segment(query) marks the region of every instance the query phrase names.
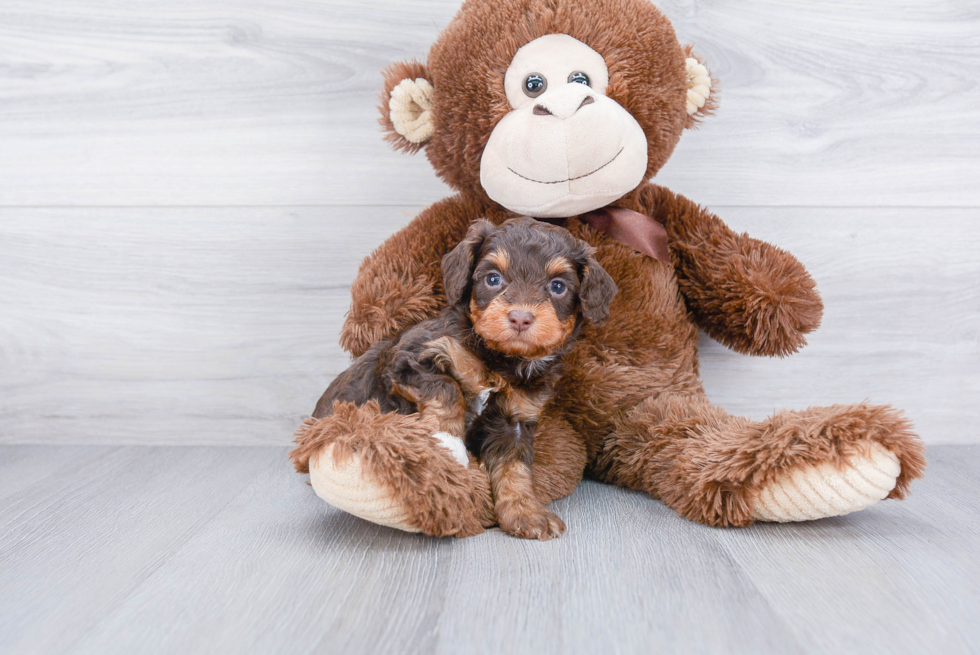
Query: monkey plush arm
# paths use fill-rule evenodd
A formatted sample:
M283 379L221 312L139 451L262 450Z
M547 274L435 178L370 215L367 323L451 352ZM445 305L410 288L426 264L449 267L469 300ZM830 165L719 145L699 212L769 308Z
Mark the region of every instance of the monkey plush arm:
M640 197L644 208L666 227L671 258L675 268L680 288L698 325L717 341L738 352L757 355L782 356L798 351L806 342L804 335L819 327L823 306L814 281L805 268L793 255L770 244L733 231L719 218L686 198L661 187L650 185Z
M352 302L341 333L341 347L358 357L374 343L432 316L444 306L446 301L442 285L441 258L463 238L470 223L480 216L456 197L450 197L426 209L410 223L392 236L363 261L351 289Z

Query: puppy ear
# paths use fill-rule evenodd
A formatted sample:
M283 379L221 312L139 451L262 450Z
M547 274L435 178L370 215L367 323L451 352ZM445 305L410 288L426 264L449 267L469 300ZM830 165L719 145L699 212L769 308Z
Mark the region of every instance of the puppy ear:
M386 132L386 139L398 150L414 153L421 149L433 133L433 122L432 113L434 89L429 80L429 75L425 65L415 60L394 63L384 71L385 86L380 96L379 109L381 113L380 123Z
M609 316L609 305L618 292L618 288L612 278L598 262L594 255L594 250L590 247L584 258L584 262L580 270L580 285L579 298L583 316L590 322L597 325L605 323Z
M705 117L713 113L717 107L718 100L716 91L717 81L712 78L709 71L703 62L693 54L693 47L689 45L685 47L685 68L688 84L688 88L686 96L686 107L688 118L685 127L690 128L694 127Z
M454 305L462 302L471 278L476 256L487 237L497 229L490 221L483 219L478 219L470 227L465 238L451 251L442 258L443 284L449 304Z

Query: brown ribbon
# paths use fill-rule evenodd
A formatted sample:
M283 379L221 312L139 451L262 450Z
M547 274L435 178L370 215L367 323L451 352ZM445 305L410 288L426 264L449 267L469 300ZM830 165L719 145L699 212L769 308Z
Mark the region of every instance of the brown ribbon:
M604 208L583 214L579 218L595 230L605 234L611 238L627 245L639 252L666 263L670 263L666 229L661 223L646 215L629 209L614 207L604 207Z

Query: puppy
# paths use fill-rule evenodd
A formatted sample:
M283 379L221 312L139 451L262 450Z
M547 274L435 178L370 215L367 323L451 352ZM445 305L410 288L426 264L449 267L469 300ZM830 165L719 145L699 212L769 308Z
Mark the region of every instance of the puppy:
M330 385L317 404L314 417L329 416L336 400L361 404L375 399L384 411L418 414L438 428L437 438L461 451L464 441L488 472L499 526L514 536L546 540L561 535L566 525L536 499L533 486L534 435L541 413L561 375L561 356L569 351L584 321L600 324L608 318L609 304L617 291L615 283L595 259L593 249L561 228L527 218L516 218L497 227L485 219L474 222L463 241L442 259L445 294L450 304L441 313L371 347Z

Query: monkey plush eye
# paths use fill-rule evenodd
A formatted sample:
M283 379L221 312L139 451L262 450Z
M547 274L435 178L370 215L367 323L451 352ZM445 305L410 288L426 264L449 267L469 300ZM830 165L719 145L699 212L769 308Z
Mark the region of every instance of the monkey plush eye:
M549 287L552 294L556 296L560 296L566 291L566 285L563 281L555 279L557 280L552 280Z
M571 73L568 78L568 83L580 83L589 86L590 84L590 80L587 74L581 71L577 71Z
M495 287L500 285L502 281L501 274L494 272L487 275L486 280L486 284L491 287Z
M547 81L542 75L535 73L530 73L525 79L523 85L523 90L526 95L533 98L542 94L547 89Z

